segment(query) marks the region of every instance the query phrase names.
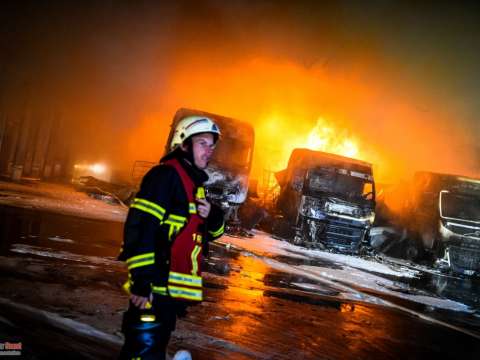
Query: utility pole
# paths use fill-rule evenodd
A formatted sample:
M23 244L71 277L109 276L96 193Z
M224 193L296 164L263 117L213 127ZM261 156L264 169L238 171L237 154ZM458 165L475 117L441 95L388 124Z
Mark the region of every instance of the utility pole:
M6 124L7 120L5 114L1 114L0 112L0 165L2 162L2 157L4 144L4 140L6 131ZM1 168L0 170L1 172Z
M20 128L20 136L15 154L13 167L11 176L11 180L18 181L22 178L24 168L26 155L27 145L29 138L30 131L31 125L31 116L30 111L27 110L24 112L22 124Z
M32 176L33 160L35 154L36 146L38 139L39 131L42 124L39 114L37 112L36 117L36 122L32 117L30 120L30 128L29 139L28 139L26 151L24 163L23 174L27 176Z
M9 134L8 145L6 151L6 174L11 177L12 173L17 145L20 134L21 123L12 119L9 124L9 130L7 127L7 133Z
M41 178L43 175L43 171L46 161L47 154L49 146L51 139L52 127L53 119L49 116L42 123L38 130L38 134L35 147L33 158L31 176L35 178Z
M58 140L58 128L60 120L60 116L57 112L53 117L52 124L49 129L49 140L46 147L44 165L43 170L43 174L42 174L44 178L51 178L54 172L55 158L56 149Z

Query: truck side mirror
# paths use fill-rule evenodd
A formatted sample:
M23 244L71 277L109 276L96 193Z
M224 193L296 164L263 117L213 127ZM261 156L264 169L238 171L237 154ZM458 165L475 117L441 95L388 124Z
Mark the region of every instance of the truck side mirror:
M368 200L373 200L373 184L371 183L364 183L362 193L362 197Z

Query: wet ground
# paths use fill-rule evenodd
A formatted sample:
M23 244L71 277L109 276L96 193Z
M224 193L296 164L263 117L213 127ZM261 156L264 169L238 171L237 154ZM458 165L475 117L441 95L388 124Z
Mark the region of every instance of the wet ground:
M187 317L179 322L169 350L187 348L198 359L334 359L357 358L363 359L432 358L477 358L480 351L480 321L478 316L480 288L478 279L466 279L447 276L424 269L417 277L393 278L392 293L413 292L426 296L453 300L470 306L468 312L432 308L392 294L388 295L345 280L310 275L315 270L339 271L343 267L336 262L302 255L294 252L278 255L243 250L228 244L228 237L224 237L221 244L212 244L205 270L206 299L203 303L192 308ZM73 358L114 358L122 341L119 331L121 315L128 299L119 289L126 276L124 266L115 260L121 242L122 223L87 219L13 207L0 206L0 341L21 341L25 358L41 359L55 355ZM379 274L372 270L372 275L387 278L389 274ZM247 241L261 242L260 236Z

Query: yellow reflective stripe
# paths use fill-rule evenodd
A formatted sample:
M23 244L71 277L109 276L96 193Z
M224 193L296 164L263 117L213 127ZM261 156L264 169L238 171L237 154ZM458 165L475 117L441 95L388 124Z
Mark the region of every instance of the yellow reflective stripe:
M167 221L175 222L183 224L184 223L187 221L187 218L182 216L173 214L169 214Z
M209 232L213 237L217 237L223 234L224 232L224 224L222 224L222 225L218 230L214 231L209 231Z
M133 204L137 204L142 205L145 207L151 208L152 209L158 212L162 217L164 216L166 211L164 208L157 204L153 202L149 201L145 199L140 198L136 198L133 200Z
M153 259L151 260L142 261L131 263L133 264L128 265L128 269L130 270L136 268L145 266L150 265L152 265L156 262Z
M143 199L139 198L135 198L132 203L131 207L134 208L141 210L150 214L162 221L165 214L165 209L158 205L150 201Z
M199 276L184 274L171 271L169 274L169 282L179 284L187 285L191 286L200 287L202 286L202 278Z
M185 277L174 277L170 276L169 279L169 283L175 284L179 284L184 285L195 287L201 287L202 285L202 280L199 276L198 279L189 279Z
M131 208L134 208L143 211L152 215L161 221L163 220L163 215L152 209L144 206L140 204L133 204L132 203Z
M151 314L142 314L140 318L142 322L154 322L156 319L155 315Z
M153 252L149 252L151 253L147 253L134 256L130 258L126 261L128 269L132 269L140 267L154 264L155 260L155 256Z
M184 223L182 223L174 221L167 220L162 223L168 225L178 227L180 228L183 227Z
M168 235L170 241L172 237L174 232L177 232L183 227L187 220L187 218L185 217L173 214L170 214L167 219L162 223L170 226Z
M205 191L204 187L198 187L197 190L196 194L196 198L203 199L205 198Z
M130 290L131 286L132 285L131 280L127 280L123 285L122 287L124 291L128 294L130 294Z
M203 279L199 276L191 275L188 274L171 271L170 270L169 276L175 277L179 277L189 279L194 282L197 281L201 282L201 279Z
M162 295L167 295L167 287L164 287L152 286L152 292L155 293Z
M192 275L197 275L198 271L198 264L197 257L200 251L201 251L201 247L197 245L195 245L195 247L191 254L192 266Z
M153 253L155 252L148 252L150 253L146 253L134 256L127 259L126 262L128 264L132 262L135 262L139 260L150 259L154 259L155 254Z
M174 232L177 233L183 226L183 224L181 225L177 223L173 223L166 221L163 223L170 226L169 231L168 237L170 241L172 237Z
M191 214L195 214L197 213L196 204L194 203L189 203L189 213Z
M202 301L202 290L191 289L182 287L173 286L169 286L168 289L171 297L180 298L184 298L190 300Z

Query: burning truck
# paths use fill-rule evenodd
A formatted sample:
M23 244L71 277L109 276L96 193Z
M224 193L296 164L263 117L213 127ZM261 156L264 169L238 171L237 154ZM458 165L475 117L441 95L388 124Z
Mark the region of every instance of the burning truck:
M227 230L239 227L240 223L238 216L238 210L240 206L246 199L248 191L249 178L253 156L254 140L254 131L252 126L246 122L202 111L184 108L180 108L176 113L171 124L171 130L166 144L165 151L170 151L170 144L173 136L174 130L179 121L185 117L194 115L199 116L205 116L210 118L220 127L222 135L212 159L206 171L209 175L209 179L205 186L208 199L219 206L224 210L227 224Z
M375 217L375 186L371 164L358 160L328 153L303 149L294 149L291 155L286 169L275 174L280 187L280 192L276 205L279 220L283 225L276 227L287 231L294 243L310 247L330 249L340 252L357 254L368 244L368 234Z
M414 176L410 193L409 200L406 205L407 220L404 225L420 247L420 255L430 254L439 266L443 266L455 272L470 275L480 272L480 179L454 175L429 172L417 172Z

